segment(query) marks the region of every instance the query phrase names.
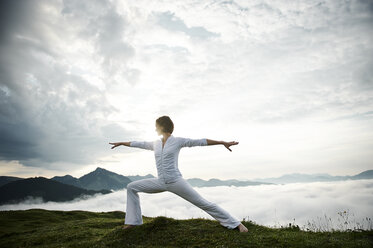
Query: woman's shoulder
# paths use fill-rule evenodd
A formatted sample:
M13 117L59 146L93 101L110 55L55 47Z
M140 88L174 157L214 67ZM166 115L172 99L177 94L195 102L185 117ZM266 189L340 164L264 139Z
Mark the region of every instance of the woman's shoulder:
M179 136L173 136L174 140L179 141L186 139L185 137Z

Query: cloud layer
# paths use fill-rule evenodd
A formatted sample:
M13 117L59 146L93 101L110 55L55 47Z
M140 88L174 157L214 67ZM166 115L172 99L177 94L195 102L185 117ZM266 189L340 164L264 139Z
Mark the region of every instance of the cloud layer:
M326 230L334 229L356 228L360 227L366 229L372 221L368 222L365 218L373 219L372 212L373 200L371 196L373 192L373 180L350 180L352 181L304 183L297 183L282 185L266 185L241 187L227 186L195 188L204 198L217 204L241 221L244 217L261 225L281 227L290 223L298 225L303 229L316 227ZM37 199L31 199L26 202L15 205L6 205L0 206L0 210L18 210L34 208L40 208L52 210L81 210L98 212L105 211L126 211L126 190L122 190L106 195L100 194L88 199L78 199L74 201L63 203L50 202L44 203ZM184 199L170 192L166 191L160 193L150 194L139 192L142 211L143 216L165 216L179 219L200 218L214 219L213 217ZM342 216L337 213L347 211ZM348 225L343 224L346 219Z

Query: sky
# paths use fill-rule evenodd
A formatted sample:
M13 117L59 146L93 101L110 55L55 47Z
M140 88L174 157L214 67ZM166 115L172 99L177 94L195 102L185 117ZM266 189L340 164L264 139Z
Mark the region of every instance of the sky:
M332 228L342 230L359 228L371 231L373 223L372 206L373 180L365 180L355 180L332 182L294 183L282 185L264 185L240 187L226 186L194 188L200 195L207 200L215 203L239 220L250 220L260 225L275 227L287 226L291 223L297 225L303 230L307 228L314 230L328 231ZM123 189L110 194L103 195L99 194L88 198L80 198L67 202L51 202L43 203L40 198L31 198L19 204L0 205L0 210L23 210L37 208L68 211L73 210L80 210L97 212L120 211L126 212L126 203L127 191ZM214 220L208 213L175 194L166 191L152 194L140 192L141 210L143 216L153 217L162 216L178 219L203 218Z
M166 114L175 122L174 136L239 142L231 152L221 145L183 148L179 156L179 168L185 178L248 179L279 176L290 173L328 173L332 175L354 175L373 168L373 35L373 2L368 0L286 1L273 0L269 1L119 1L3 0L0 7L0 175L27 177L41 176L48 177L70 175L79 177L99 167L124 175L157 175L153 151L121 146L111 150L110 142L160 139L155 130L155 119Z

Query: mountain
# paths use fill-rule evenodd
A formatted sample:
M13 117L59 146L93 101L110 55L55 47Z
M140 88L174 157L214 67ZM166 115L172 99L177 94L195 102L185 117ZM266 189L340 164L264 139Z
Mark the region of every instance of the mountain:
M131 181L128 177L112 172L98 166L95 170L79 178L76 178L69 175L64 176L60 177L54 176L56 177L50 178L53 180L90 190L99 190L103 189L110 190L117 190L121 189L126 188L127 184L131 182Z
M365 171L356 175L351 177L351 178L356 180L357 179L372 179L373 177L373 170L369 170Z
M258 178L252 179L259 182L263 182L281 184L293 183L316 182L339 181L346 180L350 180L369 179L373 179L373 170L368 170L353 176L332 176L328 174L325 173L307 174L298 173L286 174L280 177L262 178Z
M22 179L24 178L15 177L11 176L0 176L0 188L3 184L4 185L10 182Z
M266 184L281 184L301 182L321 182L347 180L373 179L373 170L368 170L352 176L332 176L325 173L307 174L295 173L282 175L281 177L262 178L258 178L250 180L235 180L237 179L222 180L214 178L207 181L199 178L194 178L186 179L192 186L197 187L231 186L242 186ZM126 188L128 183L146 178L155 178L151 173L144 176L137 175L133 176L124 176L107 170L97 166L96 170L89 173L79 178L76 178L70 175L51 177L52 180L77 187L89 190L99 190L103 189L110 190L117 190ZM0 186L5 185L10 182L22 179L24 178L6 176L0 176Z
M153 178L155 177L151 174L147 174L146 176L138 176L140 175L132 176L127 176L131 181L135 181L148 178Z
M105 190L96 191L92 190L88 190L80 188L70 185L62 183L43 177L34 177L30 178L22 179L10 182L0 187L0 204L13 204L18 203L30 197L41 197L45 201L54 201L58 202L69 201L74 199L80 196L87 195L93 195L99 193L104 194L111 193L111 191Z
M89 189L97 190L102 189L111 189L116 190L126 188L127 184L131 182L131 180L127 177L115 173L99 167L97 167L96 170L83 176L79 178L79 181L84 188Z
M123 176L99 167L97 167L96 170L81 177L77 178L67 175L58 177L56 176L50 179L68 184L87 189L92 189L96 190L101 189L110 189L117 190L125 188L129 182L149 178L154 178L153 174L148 174L144 176L137 175L133 176ZM187 180L192 186L199 187L229 186L244 186L251 185L268 184L268 183L248 181L241 181L233 179L227 180L211 179L207 181L202 179L197 178L187 179Z
M192 186L197 187L206 187L225 186L238 186L236 187L244 186L253 185L270 184L274 184L272 183L259 182L251 181L240 181L235 179L223 180L212 178L214 179L210 179L207 181L202 179L196 178L187 179L187 180Z
M51 179L59 182L71 185L82 188L86 188L80 183L79 179L74 177L70 175L67 175L63 176L56 176L52 178Z

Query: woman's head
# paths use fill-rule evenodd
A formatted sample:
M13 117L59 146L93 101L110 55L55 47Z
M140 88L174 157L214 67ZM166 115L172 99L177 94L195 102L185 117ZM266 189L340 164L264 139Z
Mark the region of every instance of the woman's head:
M162 116L156 119L156 131L157 131L159 135L161 135L165 133L170 133L171 135L174 129L174 125L172 121L169 116Z

